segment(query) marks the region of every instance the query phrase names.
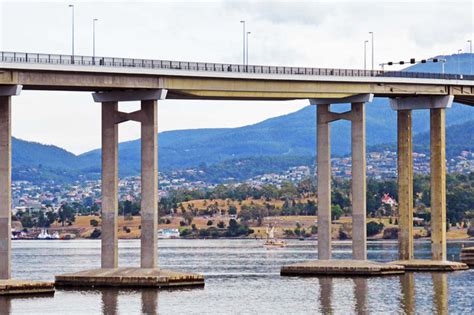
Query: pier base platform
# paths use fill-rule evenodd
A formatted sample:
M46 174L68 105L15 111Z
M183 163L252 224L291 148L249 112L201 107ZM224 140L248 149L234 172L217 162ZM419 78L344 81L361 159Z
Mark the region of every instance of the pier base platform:
M37 294L53 294L55 291L54 287L54 283L50 282L41 282L22 280L0 280L0 296L5 295L30 295Z
M465 263L466 264L470 267L473 268L474 266L474 247L466 247L462 249L460 255L461 262Z
M424 272L424 271L428 272L437 271L450 271L465 270L470 268L464 263L449 261L441 261L418 259L411 260L404 260L394 261L390 263L393 264L400 265L405 267L405 271L419 271Z
M366 277L373 276L381 276L403 274L404 272L404 267L399 265L381 263L364 260L315 260L284 266L281 269L281 275L284 276L360 276Z
M153 287L158 288L179 287L204 286L204 276L196 274L177 272L155 268L151 269L141 268L116 268L114 269L95 269L60 275L55 276L55 282L56 286L83 287Z

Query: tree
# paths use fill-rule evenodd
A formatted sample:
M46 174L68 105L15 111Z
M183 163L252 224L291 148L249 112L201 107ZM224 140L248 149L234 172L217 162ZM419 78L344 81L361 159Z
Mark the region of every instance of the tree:
M96 227L100 224L99 223L96 219L91 219L90 221L90 225L94 227Z
M230 215L236 215L237 213L237 207L234 205L230 205L229 207L229 211L228 209Z
M332 205L331 210L331 215L333 219L333 220L337 220L342 216L343 212L340 206L338 205Z
M382 223L378 223L374 221L372 221L367 223L367 228L366 226L367 232L367 236L373 236L380 233L383 229L384 228L384 224Z
M213 221L212 220L208 220L207 222L207 226L212 226L213 225Z
M66 222L69 226L70 225L75 221L75 212L73 208L67 204L62 204L58 212L58 221L62 224L60 225L64 226Z

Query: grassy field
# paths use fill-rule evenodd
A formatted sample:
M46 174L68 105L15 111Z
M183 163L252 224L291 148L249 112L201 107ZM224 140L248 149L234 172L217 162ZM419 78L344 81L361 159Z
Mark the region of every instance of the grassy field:
M266 229L267 225L271 224L276 227L275 231L276 237L283 237L286 229L295 229L298 223L302 228L309 232L312 225L316 225L317 220L317 216L275 216L273 217L266 217L263 221L262 226L250 226L255 232L251 237L263 238L266 237ZM62 227L61 224L56 223L51 226L52 230L57 230L63 233L67 232L76 234L80 237L89 237L92 232L95 228L90 223L93 219L98 221L100 227L100 217L96 216L77 216L73 225ZM140 237L141 216L137 216L127 219L122 216L118 217L118 224L119 228L118 235L120 239L134 239ZM205 229L211 226L206 225L209 220L213 222L212 226L216 226L221 220L228 227L229 216L219 216L210 217L195 217L192 223L199 229ZM338 220L334 221L332 227L332 234L334 239L338 238L341 225L347 232L351 232L352 219L349 217L343 217ZM462 229L452 228L447 234L447 239L464 239L468 238L467 229ZM181 216L176 216L171 219L171 224L160 224L158 228L180 228ZM368 218L367 222L373 221L384 223L385 227L395 227L397 226L389 223L389 218L376 219ZM421 227L414 227L414 233L415 237L425 237L426 233L425 229ZM383 232L371 238L376 239L381 239ZM129 229L128 233L125 228Z

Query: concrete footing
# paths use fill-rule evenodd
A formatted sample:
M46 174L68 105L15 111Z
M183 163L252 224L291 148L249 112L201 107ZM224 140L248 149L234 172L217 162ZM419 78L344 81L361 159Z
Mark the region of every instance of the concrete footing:
M470 267L474 267L474 247L466 247L461 250L460 258L462 262L466 264Z
M158 288L177 287L204 286L204 276L196 274L178 272L154 268L101 268L60 275L55 276L56 286L92 287L154 287Z
M391 264L374 262L365 260L316 260L284 266L281 269L281 275L284 276L361 276L367 277L372 276L381 276L403 274L405 270L403 266Z
M53 282L42 282L19 280L13 280L0 280L0 296L5 295L21 295L44 294L54 294L55 291Z
M404 260L394 261L390 263L398 265L405 267L405 271L424 271L428 272L439 271L450 271L465 270L469 267L465 264L460 262L446 261L427 260L417 259L412 260Z

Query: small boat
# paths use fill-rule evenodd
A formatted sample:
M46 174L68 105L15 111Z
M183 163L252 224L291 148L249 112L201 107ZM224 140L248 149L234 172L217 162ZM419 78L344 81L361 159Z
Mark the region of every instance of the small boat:
M40 233L37 237L37 239L43 240L47 240L52 239L51 235L48 233L46 229L42 229Z
M180 233L178 229L159 229L158 232L158 239L173 239L180 238Z
M267 237L266 241L265 241L264 245L267 249L274 248L282 248L287 246L287 243L284 241L275 239L274 234L274 228L272 225L271 227L267 227L266 231Z

